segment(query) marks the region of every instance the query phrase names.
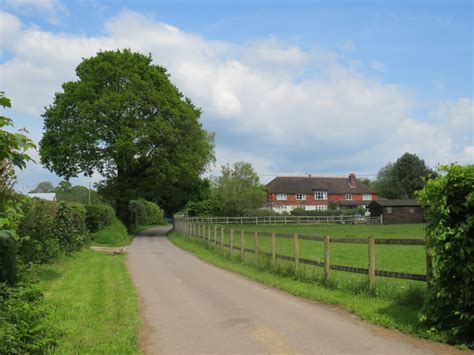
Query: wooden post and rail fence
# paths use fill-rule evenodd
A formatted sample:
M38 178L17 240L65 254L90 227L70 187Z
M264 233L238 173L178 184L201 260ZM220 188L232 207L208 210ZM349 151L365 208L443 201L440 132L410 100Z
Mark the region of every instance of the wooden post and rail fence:
M232 255L234 251L240 251L240 256L243 261L246 253L253 253L258 261L260 256L270 257L273 268L278 260L293 262L295 273L299 272L301 264L310 265L323 268L326 283L330 278L331 270L362 274L368 274L368 284L370 289L375 288L376 277L394 278L417 281L425 281L429 285L432 278L431 251L427 247L426 252L426 275L392 271L376 270L376 245L385 245L390 246L397 245L425 247L425 241L420 239L392 239L370 237L366 238L317 236L312 236L295 233L291 234L268 232L253 232L255 243L255 249L245 247L245 237L253 236L251 231L229 229L230 244L225 243L225 228L213 226L214 236L213 245L217 248L218 240L218 229L220 233L219 248L223 252L227 247ZM331 264L330 244L347 244L366 244L368 248L368 264L366 268ZM176 219L174 226L175 231L185 236L211 245L211 224L199 224L188 219ZM323 242L324 254L324 260L300 258L300 240ZM282 238L293 239L293 256L277 254L277 241ZM260 250L260 237L271 237L271 253ZM235 240L235 235L240 235L240 245L236 247Z

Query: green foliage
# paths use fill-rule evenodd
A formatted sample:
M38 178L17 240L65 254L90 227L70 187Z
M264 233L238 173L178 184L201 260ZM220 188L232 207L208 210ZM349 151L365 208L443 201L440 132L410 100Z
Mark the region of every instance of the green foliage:
M97 232L92 235L92 240L94 244L98 244L110 246L124 246L129 244L131 239L126 228L121 221L114 217L114 221L109 225L104 227Z
M56 192L56 197L57 201L72 202L85 204L89 204L89 199L91 204L99 204L103 203L97 192L97 191L87 188L83 186L75 186L67 185L67 181L62 181L55 190Z
M28 285L20 284L13 288L0 283L0 354L42 354L47 353L52 350L57 341L59 333L55 325L51 322L48 310L43 301L42 293Z
M213 136L204 130L199 121L201 111L193 105L189 98L185 98L171 82L165 68L152 64L152 58L129 50L99 52L96 56L83 60L75 70L79 80L63 83L63 92L56 94L53 104L47 108L43 116L45 120L45 132L40 144L41 161L45 166L59 175L68 178L83 174L90 176L96 171L104 177L98 190L116 209L120 218L126 222L129 201L139 197L158 202L169 212L177 211L195 196L201 182L200 176L213 156Z
M98 231L104 227L109 225L113 223L115 218L115 211L111 206L103 204L99 205L95 205L91 204L92 205L85 205L86 213L86 225L89 232L94 233Z
M411 199L415 198L415 192L422 189L424 187L425 181L428 178L436 174L426 166L425 162L416 155L415 154L405 153L394 163L389 163L382 168L378 173L375 185L378 194L382 197L392 199Z
M25 216L20 224L18 233L20 237L18 254L20 258L25 264L50 262L58 258L61 253L61 247L59 242L55 236L57 209L57 203L33 198L35 199L25 199L23 205Z
M89 238L86 225L86 210L84 206L80 204L72 203L67 204L60 201L57 211L54 234L56 238L59 242L63 251L69 253L79 250L89 242Z
M420 201L428 206L426 217L428 221L427 232L427 242L433 253L433 279L425 305L423 318L437 329L450 331L452 336L459 341L466 342L474 347L474 219L474 165L462 166L454 165L440 167L441 176L434 180L430 180L422 191L416 194Z
M14 192L12 187L15 181L15 176L14 167L21 169L26 168L26 162L33 160L24 152L35 147L31 140L25 134L25 130L14 133L5 130L4 127L13 126L11 119L0 115L0 282L6 282L13 284L17 278L16 269L15 253L17 246L17 241L18 237L17 232L18 225L23 217L18 197ZM11 107L10 100L0 91L0 106L4 108Z
M54 192L55 189L51 182L47 181L43 181L43 182L38 183L35 189L31 190L30 193L49 193Z
M228 165L222 166L222 175L214 181L214 188L215 214L222 216L242 216L245 210L262 208L266 200L266 193L263 186L259 182L259 178L257 174L250 163L238 162L232 166Z
M164 214L160 207L153 203L149 201L142 199L136 200L130 200L129 205L130 227L138 226L153 225L162 224L164 221Z

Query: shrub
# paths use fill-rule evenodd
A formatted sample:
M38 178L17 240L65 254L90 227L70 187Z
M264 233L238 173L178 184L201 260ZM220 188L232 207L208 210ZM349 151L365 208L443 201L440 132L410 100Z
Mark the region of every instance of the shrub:
M144 202L146 209L147 216L146 217L146 225L155 225L162 224L164 220L164 214L162 209L157 205L151 202L144 200Z
M163 223L164 218L164 214L159 206L151 202L142 199L132 200L129 203L129 211L131 226L146 225L159 224Z
M86 210L83 205L75 203L68 203L60 202L57 210L57 214L55 224L54 234L60 244L63 251L69 253L79 250L89 242L89 238L86 225Z
M91 236L94 242L100 244L104 244L114 246L120 246L128 244L130 240L126 227L122 223L121 221L115 218L114 222L110 225L104 227Z
M444 330L450 333L455 341L468 342L472 347L474 343L474 236L474 165L463 166L452 165L440 167L441 176L436 179L429 180L423 190L417 194L420 201L428 206L426 217L428 222L427 231L427 244L433 254L433 277L424 308L424 314L422 318L438 330Z
M56 343L59 334L57 329L51 321L41 293L28 285L20 284L16 287L9 287L4 284L0 284L0 354L41 354L50 352Z
M85 205L86 211L86 225L89 232L94 233L100 230L100 229L113 223L115 218L115 210L111 206L103 204L99 205Z
M0 230L0 283L6 283L12 286L16 281L17 277L16 256L16 242L13 236L6 231Z
M55 237L56 217L58 204L54 202L37 199L25 199L23 206L25 216L20 224L18 233L20 237L18 252L21 259L24 263L40 263L49 262L57 258L61 252L61 248L59 242Z

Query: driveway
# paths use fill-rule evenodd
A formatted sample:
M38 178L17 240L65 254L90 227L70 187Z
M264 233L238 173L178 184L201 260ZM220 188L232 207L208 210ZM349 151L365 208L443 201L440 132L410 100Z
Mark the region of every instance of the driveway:
M308 301L251 281L233 273L214 267L175 247L164 235L170 228L160 227L148 231L135 238L128 250L127 264L142 303L142 312L145 323L142 333L142 349L148 353L175 354L232 354L285 353L332 354L442 354L457 352L454 348L415 338L368 324L347 313L336 308Z

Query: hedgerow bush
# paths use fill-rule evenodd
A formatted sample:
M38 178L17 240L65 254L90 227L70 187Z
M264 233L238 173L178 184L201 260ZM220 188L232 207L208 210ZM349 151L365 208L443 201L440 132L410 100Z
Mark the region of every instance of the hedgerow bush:
M446 331L451 335L453 341L466 343L474 347L474 165L463 166L452 165L440 167L440 177L428 181L424 189L417 194L418 199L427 206L426 217L428 222L427 231L427 246L431 249L433 256L433 278L427 296L422 319L432 325L434 329Z
M142 199L132 200L129 203L129 213L131 226L147 225L162 224L164 220L164 214L159 206L149 201Z
M57 329L50 319L49 314L49 310L43 301L43 295L30 285L24 284L19 284L15 287L9 287L4 284L0 284L0 354L42 354L49 353L57 342L59 333Z
M89 242L89 236L86 225L86 210L84 205L76 203L68 203L60 202L57 211L55 223L54 235L59 242L63 251L69 253L79 250Z
M94 233L98 231L104 227L110 225L114 222L115 218L115 210L111 206L104 204L93 204L89 205L85 205L86 211L86 225L89 232Z
M19 242L18 255L25 264L36 263L43 263L50 262L58 258L61 253L61 248L60 243L55 234L56 220L58 209L58 204L54 202L37 199L24 199L23 206L24 218L20 224L18 232L19 238Z
M0 283L6 283L10 285L15 284L17 277L16 252L16 242L13 236L6 233L2 233L5 231L0 231L0 250Z

